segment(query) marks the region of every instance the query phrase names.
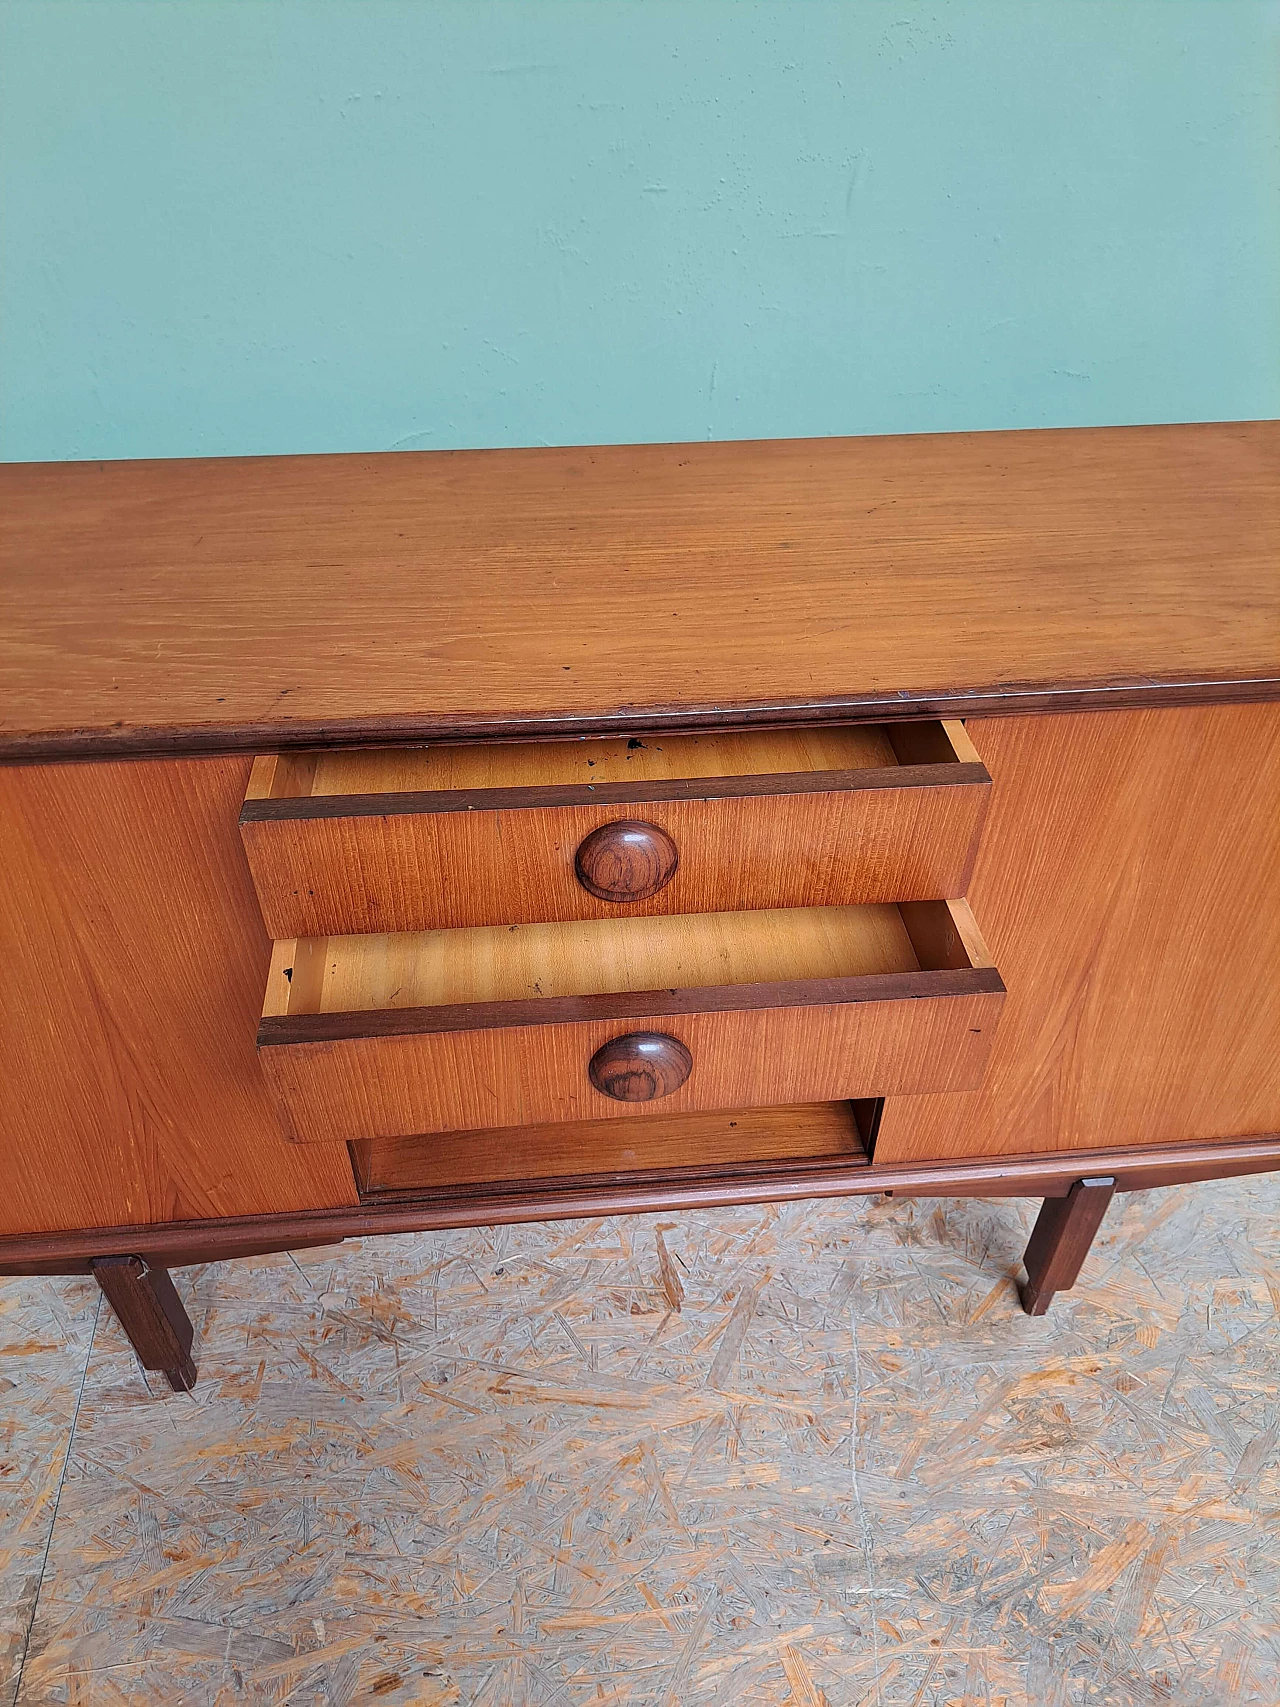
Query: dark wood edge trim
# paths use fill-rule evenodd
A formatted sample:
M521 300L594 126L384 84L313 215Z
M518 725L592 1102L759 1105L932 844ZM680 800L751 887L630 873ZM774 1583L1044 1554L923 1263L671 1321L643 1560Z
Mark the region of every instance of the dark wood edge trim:
M1114 1175L1119 1192L1280 1170L1280 1133L1258 1137L1139 1148L1082 1150L969 1161L860 1166L824 1165L787 1177L753 1181L730 1178L700 1185L649 1186L642 1175L609 1189L543 1188L519 1193L468 1193L464 1201L443 1203L435 1196L275 1215L0 1236L0 1273L32 1273L53 1263L117 1253L137 1254L178 1267L184 1261L214 1261L251 1245L259 1252L296 1249L358 1237L462 1227L876 1193L901 1196L1063 1197L1080 1178Z
M750 727L798 727L829 721L879 722L1059 712L1262 702L1280 699L1280 676L1240 678L1123 678L1093 682L1028 682L831 696L820 700L741 701L707 704L604 707L587 712L511 713L501 718L462 712L333 719L262 720L247 724L190 723L152 726L71 728L27 733L0 732L0 764L196 755L444 741L535 739L610 733L637 734Z
M883 1115L886 1097L852 1098L849 1104L853 1114L855 1127L870 1161L874 1162L875 1150Z
M1006 992L998 970L991 967L677 989L470 1003L427 1007L270 1016L261 1019L257 1039L259 1048L457 1032L603 1021L634 1023L693 1014L909 1000L921 1000Z
M240 824L287 821L528 810L565 807L633 805L672 801L710 802L717 800L963 785L990 785L990 774L982 763L958 762L948 763L745 776L711 777L600 785L553 785L488 789L246 799L241 807Z
M271 1217L267 1218L266 1234L260 1230L257 1237L226 1241L181 1237L175 1242L142 1252L113 1250L112 1255L142 1255L150 1265L169 1268L209 1262L277 1254L283 1249L278 1238L270 1238ZM90 1274L96 1257L87 1253L82 1255L52 1256L35 1261L0 1261L0 1276ZM287 1247L292 1250L327 1247L342 1242L341 1235L305 1237ZM220 1223L208 1223L214 1228Z

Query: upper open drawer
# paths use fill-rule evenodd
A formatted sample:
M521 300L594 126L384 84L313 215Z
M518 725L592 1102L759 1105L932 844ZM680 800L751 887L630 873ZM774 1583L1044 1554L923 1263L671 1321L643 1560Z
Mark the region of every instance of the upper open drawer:
M242 835L268 930L276 937L420 930L489 924L948 898L964 894L986 811L991 779L959 722L922 722L631 738L370 749L259 757L241 814Z

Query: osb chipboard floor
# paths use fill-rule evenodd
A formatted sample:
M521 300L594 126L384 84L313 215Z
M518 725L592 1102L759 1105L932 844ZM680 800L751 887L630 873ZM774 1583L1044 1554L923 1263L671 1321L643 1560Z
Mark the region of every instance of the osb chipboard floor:
M1067 1707L1079 1703L1274 1703L1280 1700L1280 1182L1261 1178L1116 1199L1077 1291L1038 1321L1019 1313L1012 1282L1035 1204L872 1200L423 1235L179 1273L196 1324L201 1380L193 1396L151 1393L91 1282L0 1282L0 1614L8 1703L458 1703L470 1707L796 1703L798 1707Z

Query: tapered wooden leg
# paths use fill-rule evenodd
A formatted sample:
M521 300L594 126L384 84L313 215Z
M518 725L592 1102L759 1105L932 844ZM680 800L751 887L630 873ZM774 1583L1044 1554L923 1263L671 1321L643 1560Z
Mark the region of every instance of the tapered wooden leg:
M149 1266L138 1256L120 1256L94 1259L91 1270L125 1331L144 1369L163 1372L174 1391L189 1391L195 1384L197 1369L190 1354L195 1332L166 1268Z
M1044 1315L1057 1291L1072 1288L1115 1190L1115 1179L1108 1177L1077 1180L1065 1197L1045 1199L1023 1257L1029 1280L1019 1289L1023 1309L1030 1315Z

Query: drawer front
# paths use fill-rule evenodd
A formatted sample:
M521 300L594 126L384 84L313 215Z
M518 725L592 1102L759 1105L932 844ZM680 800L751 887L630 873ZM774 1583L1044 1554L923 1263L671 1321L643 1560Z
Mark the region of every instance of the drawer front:
M550 1123L666 1116L737 1108L974 1089L982 1078L1005 991L963 902L871 907L542 926L523 934L513 927L399 938L314 939L278 943L259 1038L259 1057L296 1142L330 1142ZM519 999L533 969L544 996ZM707 971L740 981L709 984ZM394 1006L407 995L428 1005ZM756 983L761 971L786 974Z
M319 1025L314 1041L289 1041L290 1033L267 1030L259 1054L286 1116L290 1136L298 1142L325 1142L509 1126L865 1097L970 1090L980 1086L1003 996L995 988L962 988L860 999L821 999L788 1006L775 989L745 987L750 1000L781 1005L673 1014L655 1002L649 1012L621 1012L595 1019L506 1024L373 1034L366 1016L316 1016L349 1021L345 1027ZM659 1100L645 1103L618 1100L592 1082L591 1061L606 1046L638 1034L675 1040L692 1058L687 1078ZM965 974L924 974L940 985Z
M241 816L242 836L268 931L277 937L455 928L481 924L812 906L936 898L963 895L978 847L991 781L958 724L908 725L880 741L894 763L865 763L850 768L520 787L315 794L325 783L298 760L264 760ZM774 736L753 762L796 756ZM373 767L365 780L404 780L397 771Z

